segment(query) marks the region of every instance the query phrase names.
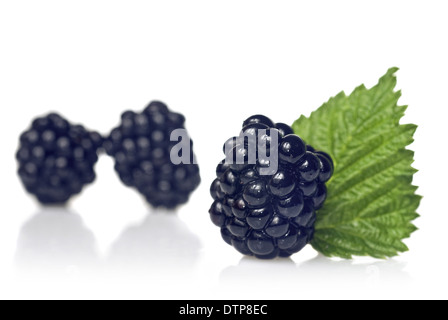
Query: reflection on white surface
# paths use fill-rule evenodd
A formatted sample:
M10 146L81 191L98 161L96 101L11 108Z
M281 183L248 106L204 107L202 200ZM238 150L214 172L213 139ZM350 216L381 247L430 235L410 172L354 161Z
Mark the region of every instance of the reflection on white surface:
M149 213L141 224L126 228L112 246L108 255L101 260L95 248L95 238L92 232L86 228L80 216L64 208L57 208L46 208L34 216L22 226L19 236L15 258L16 268L23 273L30 273L48 276L93 274L101 276L116 271L125 276L134 275L154 275L156 270L169 276L174 270L176 274L191 270L195 265L199 256L200 242L196 235L190 232L186 225L176 214L168 212L155 212Z
M122 291L113 290L117 286L131 290L135 286L142 286L147 297L181 298L188 295L193 285L199 288L194 298L207 298L206 293L214 289L225 297L240 298L262 299L267 297L283 299L291 298L298 299L313 297L318 298L334 298L344 291L344 297L355 298L375 297L374 293L388 294L387 298L398 298L415 284L405 270L406 264L395 259L383 260L368 259L340 260L328 259L310 250L293 259L279 259L271 261L263 261L248 257L242 258L237 265L229 266L227 258L209 259L209 255L201 255L201 243L196 234L192 233L184 222L174 213L155 211L148 213L141 223L127 227L111 245L108 253L102 257L96 252L94 235L84 224L80 216L62 208L44 209L24 223L20 232L15 259L17 269L25 276L22 285L25 291L30 291L30 280L44 281L46 287L53 286L55 293L68 285L86 287L93 295L95 288L109 288L112 297L118 297ZM71 281L61 281L64 277Z
M190 270L196 264L201 246L199 238L189 230L185 223L175 214L171 212L160 212L156 211L148 214L143 222L139 225L130 227L126 229L112 246L108 259L108 264L118 268L132 269L137 271L146 272L150 272L150 269L157 269L161 271L173 271L180 272Z
M237 288L250 286L256 291L270 289L281 289L290 286L297 286L297 288L316 288L320 287L326 288L326 292L321 293L323 298L331 290L333 294L339 290L353 289L354 293L364 290L372 290L389 286L404 289L410 284L412 279L404 269L406 265L393 259L387 260L372 260L362 263L350 260L342 260L338 261L327 258L319 254L318 256L310 260L297 264L290 259L280 259L269 261L262 261L249 257L242 258L237 266L228 267L221 272L220 279L220 284L224 286L231 286Z
M278 290L286 286L289 287L293 279L297 278L297 265L290 259L285 259L265 260L261 261L255 258L249 257L243 257L240 261L238 265L229 267L223 270L220 275L220 285L228 288L230 287L238 291L250 288L256 295L267 290Z
M57 207L53 208L46 208L32 217L29 221L25 222L20 231L15 259L16 265L19 270L23 272L38 273L50 273L54 275L79 272L83 269L92 267L97 264L98 260L95 248L95 238L92 232L86 228L80 216L62 207Z
M346 286L357 286L361 285L374 287L380 285L400 285L405 286L412 280L408 273L405 271L406 263L391 259L386 260L368 259L364 261L360 258L352 260L332 260L320 254L315 258L298 265L298 270L305 274L314 274L322 283L329 284L342 284Z

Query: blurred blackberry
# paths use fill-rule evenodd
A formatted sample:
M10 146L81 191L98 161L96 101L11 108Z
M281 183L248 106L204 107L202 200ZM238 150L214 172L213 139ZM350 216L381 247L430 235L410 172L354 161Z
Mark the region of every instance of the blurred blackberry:
M107 153L115 158L115 169L123 183L128 186L136 188L140 193L144 195L149 203L155 207L165 207L171 209L188 201L190 195L200 184L199 168L195 161L191 139L190 143L190 152L186 155L179 151L179 155L183 156L187 160L179 164L173 164L170 157L172 149L179 141L170 141L171 133L177 129L184 129L185 117L180 114L171 112L165 104L157 101L152 101L143 112L139 113L128 111L122 114L121 123L118 127L112 130L104 145Z
M16 155L19 165L18 174L27 191L36 196L39 201L44 204L63 204L69 200L71 196L80 193L83 187L95 180L94 164L98 161L97 153L104 139L96 132L90 132L80 125L73 125L56 113L52 113L47 116L35 119L32 124L31 128L23 133L20 138L20 145Z
M330 156L323 152L316 151L311 147L306 145L299 136L295 135L288 125L280 123L275 124L267 117L255 114L243 123L244 140L238 137L230 138L223 147L227 157L216 167L217 179L212 183L210 191L214 202L209 212L212 222L220 228L223 240L243 254L265 259L280 257L288 257L304 248L313 239L316 210L320 209L325 201L327 192L325 184L331 177L333 170L333 163ZM268 175L261 175L263 169L272 166L260 152L275 146L276 137L278 145L278 171ZM251 150L249 142L251 138L258 143L255 152L255 162L251 161ZM245 161L235 162L239 158ZM267 130L265 134L260 129Z

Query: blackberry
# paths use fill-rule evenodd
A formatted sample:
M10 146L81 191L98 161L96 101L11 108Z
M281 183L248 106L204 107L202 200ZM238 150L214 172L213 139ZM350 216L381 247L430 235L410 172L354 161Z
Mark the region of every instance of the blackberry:
M231 138L224 144L224 154L227 150L226 158L218 166L216 172L217 178L213 181L210 191L214 202L209 212L212 222L221 229L222 239L243 254L268 259L279 257L288 257L298 252L313 239L314 231L314 224L316 220L316 210L320 209L325 201L327 192L325 184L331 177L333 172L333 162L329 155L306 145L300 137L294 134L290 126L282 123L273 123L271 119L261 115L255 115L244 121L242 132L245 136ZM274 164L262 155L261 150L276 150L275 140L278 144L278 171L263 175L261 170ZM251 160L250 140L258 142L254 156ZM236 163L237 158L243 160Z
M190 142L189 154L184 155L185 150L179 151L179 155L188 160L177 164L173 164L170 157L172 148L179 143L170 139L172 132L177 129L184 129L185 117L178 113L171 112L163 102L153 101L140 113L129 111L122 114L121 123L118 127L112 130L104 145L107 153L115 158L115 169L123 183L138 190L153 207L165 207L171 209L187 202L191 193L197 188L200 183L199 167L195 162L191 139L187 137Z
M80 125L73 125L56 113L52 113L47 116L35 119L32 124L31 128L23 133L20 138L20 145L16 155L19 165L18 174L27 191L35 196L43 204L64 204L74 195L80 193L84 185L91 183L95 180L94 164L98 161L97 153L104 139L96 132L90 132Z

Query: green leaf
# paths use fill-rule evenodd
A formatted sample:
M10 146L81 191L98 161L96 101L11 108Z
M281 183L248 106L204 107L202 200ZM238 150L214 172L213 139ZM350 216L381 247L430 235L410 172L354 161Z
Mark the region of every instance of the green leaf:
M402 240L409 237L416 228L411 222L418 217L416 211L422 198L414 193L417 188L412 185L413 174L417 171L412 167L414 153L406 148L413 140L413 135L417 127L411 124L399 124L400 120L404 114L406 107L397 105L401 92L394 90L396 83L395 72L399 69L391 68L371 90L362 85L357 88L348 96L343 92L332 98L308 117L301 116L293 125L294 131L308 143L317 149L329 153L334 160L335 170L333 177L327 184L328 190L328 197L323 207L318 213L315 236L311 246L326 256L336 256L349 259L354 255L380 258L391 257L408 250Z

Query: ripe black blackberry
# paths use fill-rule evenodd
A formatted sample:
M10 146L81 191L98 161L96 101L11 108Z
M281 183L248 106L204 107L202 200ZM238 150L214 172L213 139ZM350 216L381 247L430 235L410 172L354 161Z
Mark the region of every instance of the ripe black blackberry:
M325 183L330 179L333 172L333 162L327 153L315 151L312 147L305 144L299 136L295 135L288 125L280 123L274 124L267 116L255 115L243 122L243 130L246 140L237 137L229 139L224 146L226 157L217 167L217 178L211 185L211 192L214 202L209 212L212 222L220 228L223 240L245 255L252 255L264 259L271 259L277 257L288 257L298 252L313 239L316 212L323 204L326 198L326 190ZM274 135L278 143L278 171L268 175L262 175L261 169L271 166L259 151L268 149L275 140ZM249 137L253 137L257 143L255 164L250 159ZM235 162L238 155L245 161ZM274 129L263 134L262 130Z
M115 169L123 183L128 186L136 188L140 193L144 195L149 203L155 207L165 207L171 209L187 202L191 193L197 188L200 183L199 167L195 162L195 158L192 149L192 143L190 139L190 154L185 157L189 160L176 165L172 163L170 156L173 147L178 144L178 141L170 141L171 133L177 129L184 129L185 117L178 113L171 112L163 102L153 101L140 113L129 111L122 114L122 120L120 125L112 130L104 145L107 153L115 158Z
M16 155L19 165L18 174L27 191L35 195L42 204L63 204L68 201L70 197L81 192L82 188L95 180L94 164L98 161L97 153L104 139L96 132L90 132L80 125L73 125L56 113L52 113L47 116L35 119L32 124L31 128L23 133L20 138L20 145Z

